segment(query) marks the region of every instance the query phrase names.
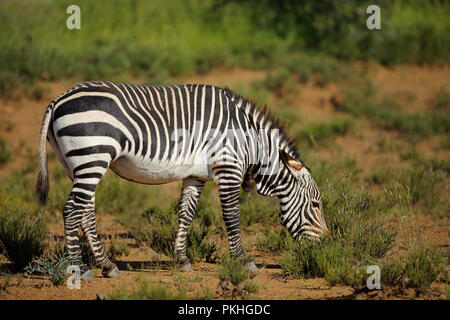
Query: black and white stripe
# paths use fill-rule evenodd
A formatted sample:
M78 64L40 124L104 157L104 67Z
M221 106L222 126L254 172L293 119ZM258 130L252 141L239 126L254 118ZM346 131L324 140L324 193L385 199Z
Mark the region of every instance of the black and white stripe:
M48 191L46 137L73 182L72 191L63 211L66 239L71 263L83 266L79 249L78 227L86 233L98 266L104 269L104 276L114 276L115 265L106 256L95 230L94 199L97 184L109 168L125 179L146 184L160 184L183 179L183 186L179 210L179 225L175 243L177 258L186 269L191 268L186 253L186 238L205 181L212 180L218 188L229 241L231 254L236 257L245 257L241 242L239 223L239 192L243 179L246 186L253 180L259 193L276 197L280 206L280 220L297 240L302 235L317 237L327 232L323 216L319 191L307 168L298 161L298 153L279 125L269 113L258 109L254 104L229 90L207 85L152 86L132 85L113 82L96 81L83 83L72 88L51 102L46 111L41 129L39 146L40 168L37 184L37 193L42 203L46 202Z

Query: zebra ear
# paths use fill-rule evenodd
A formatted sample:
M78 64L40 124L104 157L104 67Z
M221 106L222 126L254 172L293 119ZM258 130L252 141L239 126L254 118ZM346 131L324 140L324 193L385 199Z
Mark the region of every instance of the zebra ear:
M287 154L285 151L280 148L279 151L280 157L283 162L294 174L294 175L298 175L300 172L304 167L302 163L296 159Z

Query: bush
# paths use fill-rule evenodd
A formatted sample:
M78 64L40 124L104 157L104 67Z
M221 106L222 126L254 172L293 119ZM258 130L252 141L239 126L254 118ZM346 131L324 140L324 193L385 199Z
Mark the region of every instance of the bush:
M88 241L87 236L83 233L80 237L80 248L82 260L89 268L93 268L96 266L95 262L95 258L91 248Z
M36 257L25 267L24 272L30 275L35 273L42 275L47 279L51 281L54 285L58 286L64 283L68 276L66 272L69 265L69 259L65 254L59 255L55 254L48 258L40 257Z
M175 255L174 241L176 237L176 233L178 224L178 216L175 207L167 212L163 212L163 210L157 206L154 206L144 212L143 215L147 220L150 227L139 236L149 242L152 249L158 253L163 254L174 259ZM215 245L208 238L209 228L198 219L194 219L189 230L187 237L187 255L191 262L195 263L205 258L210 263L213 259L213 255L217 249Z
M325 238L318 242L305 239L291 245L279 260L283 272L286 276L295 277L324 277L330 285L342 284L358 286L363 282L362 274L359 270L361 266L368 263L372 264L382 258L392 246L396 233L385 230L382 223L377 221L373 216L374 210L372 197L366 192L352 190L348 181L340 181L338 185L330 183L322 190L322 199L324 207L324 214L330 234L329 238Z
M231 295L233 298L239 296L246 296L247 294L255 292L259 287L250 280L254 274L246 267L245 262L238 259L233 258L228 255L225 255L219 265L217 270L217 274L220 280L219 288L224 296ZM231 283L232 287L229 287Z
M5 140L0 136L0 165L1 165L7 162L9 159L11 155L11 154L9 151Z
M97 187L96 198L96 207L103 212L113 212L119 216L124 215L126 216L126 220L132 215L136 216L144 208L149 206L159 195L159 191L151 186L147 186L132 182L127 181L109 171L102 179Z
M285 250L289 248L291 244L291 237L285 229L279 230L267 227L262 233L262 237L257 235L256 242L256 247L261 251L273 253L277 253Z
M181 290L177 292L171 289L160 281L159 283L146 279L140 279L137 288L131 290L127 287L124 286L115 290L110 293L108 298L112 300L186 300L187 298L185 290Z
M439 196L436 192L436 187L448 174L444 171L439 169L443 164L435 163L436 167L434 167L432 162L427 164L417 161L409 168L405 168L396 174L397 178L396 181L386 187L385 192L389 205L406 209L410 211L415 207L425 208L427 213L433 210L433 208L438 207Z
M268 0L261 1L255 0L237 1L227 1L228 6L239 6L240 10L246 11L254 25L263 30L274 30L280 37L295 40L295 48L326 52L331 55L347 59L355 59L374 60L389 64L404 62L446 61L449 55L448 51L449 43L446 33L449 29L448 15L450 8L448 3L439 1L397 1L378 3L365 0L345 0L338 3L332 0L320 1L294 1L284 0L275 2ZM382 30L369 30L366 26L366 8L373 4L379 5L381 12L381 22Z
M437 92L434 105L434 108L438 110L446 110L448 111L450 107L450 90L446 88L443 87Z
M43 253L46 246L45 241L48 235L48 232L45 224L39 216L36 216L31 208L19 200L13 197L4 190L0 190L0 250L13 264L14 269L21 270L35 257L39 256Z
M405 136L416 140L438 134L447 134L450 130L450 114L444 110L436 110L412 114L399 111L394 101L386 99L380 103L373 102L373 94L374 90L372 82L367 79L363 78L361 79L356 79L354 85L348 85L348 88L344 90L343 94L344 98L342 102L335 101L334 105L337 111L348 113L356 117L365 117L371 120L377 126L383 129L390 130L396 130Z
M240 196L240 202L239 206L240 218L240 224L244 226L249 226L255 223L267 223L274 222L278 221L278 213L279 209L275 199L269 197L265 197L260 195L254 189L250 192L245 192L241 189Z
M381 271L382 286L387 287L395 288L402 292L407 288L413 288L419 294L427 292L434 281L438 281L440 276L444 275L448 266L447 257L434 247L420 243L413 248L407 253L404 256L384 264ZM448 283L448 277L443 279Z
M299 131L298 135L300 140L306 140L311 146L315 146L337 136L341 136L346 134L352 127L353 123L350 119L344 118L337 118L329 122L310 123L305 126Z
M426 292L429 288L432 282L436 280L440 274L444 271L445 265L443 255L438 252L435 248L423 245L420 245L406 255L406 260L405 264L404 275L407 280L407 285L416 288L417 292L420 293Z
M130 252L130 251L125 241L123 240L117 240L113 238L114 239L110 239L109 246L109 247L107 251L109 255L112 259L117 258L115 257L128 256Z

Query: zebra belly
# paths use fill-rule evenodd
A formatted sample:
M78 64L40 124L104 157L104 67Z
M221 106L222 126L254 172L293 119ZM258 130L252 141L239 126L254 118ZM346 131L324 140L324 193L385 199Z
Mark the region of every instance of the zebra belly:
M196 161L192 164L180 163L173 161L147 160L126 156L122 156L113 162L110 167L113 171L124 179L144 184L148 184L152 185L157 184L163 184L184 179L190 176L194 176L206 180L210 180L208 166L206 162Z

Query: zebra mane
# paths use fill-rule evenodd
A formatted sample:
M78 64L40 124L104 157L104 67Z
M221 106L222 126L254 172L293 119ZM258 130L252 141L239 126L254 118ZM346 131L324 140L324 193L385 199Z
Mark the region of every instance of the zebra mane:
M230 88L226 87L224 89L226 95L232 100L236 101L238 106L243 109L246 114L256 123L257 123L261 126L268 126L272 129L279 129L280 143L285 146L285 151L289 153L293 157L300 161L300 155L296 146L297 138L292 138L287 134L286 130L287 124L281 121L277 115L273 112L265 104L262 108L257 105L256 101L251 99L245 98L229 89Z

